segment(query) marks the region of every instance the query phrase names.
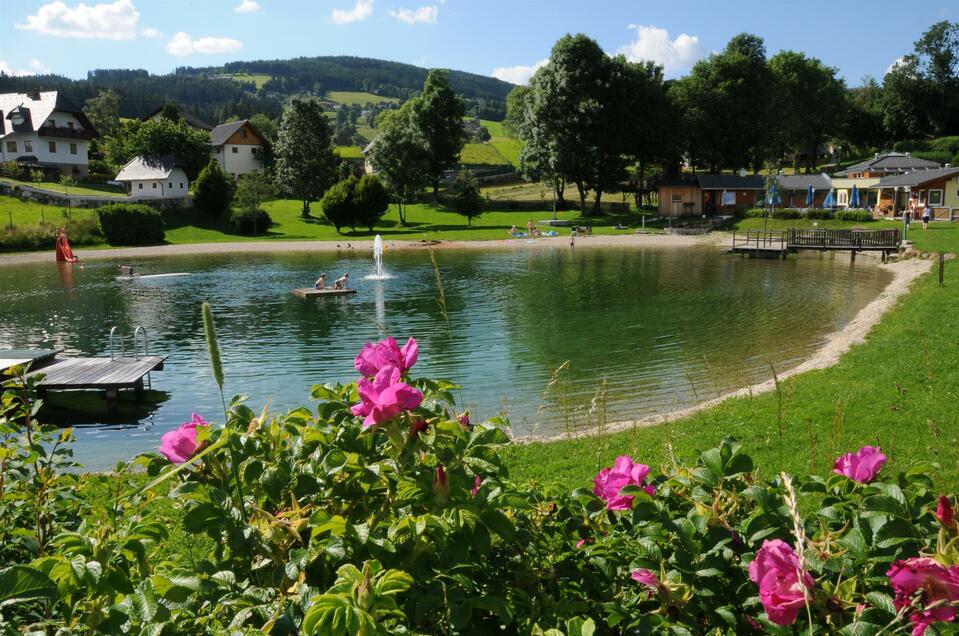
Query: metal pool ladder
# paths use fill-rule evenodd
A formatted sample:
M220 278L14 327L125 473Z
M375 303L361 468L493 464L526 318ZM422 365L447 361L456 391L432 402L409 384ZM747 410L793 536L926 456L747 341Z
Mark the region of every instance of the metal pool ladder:
M133 331L134 349L133 356L135 360L140 361L139 346L139 335L142 335L144 350L143 357L149 356L149 344L147 332L144 327L137 325ZM120 358L125 357L123 335L118 332L118 326L113 326L110 330L109 334L110 360L116 360L114 342L114 336L119 341L120 349ZM152 388L152 380L149 372L146 376L147 388Z

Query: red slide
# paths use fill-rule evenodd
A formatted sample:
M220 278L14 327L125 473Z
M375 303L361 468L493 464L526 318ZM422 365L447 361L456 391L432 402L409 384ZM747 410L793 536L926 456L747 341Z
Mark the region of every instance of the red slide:
M56 239L56 260L59 262L68 262L73 263L79 260L73 253L71 248L65 231L58 231Z

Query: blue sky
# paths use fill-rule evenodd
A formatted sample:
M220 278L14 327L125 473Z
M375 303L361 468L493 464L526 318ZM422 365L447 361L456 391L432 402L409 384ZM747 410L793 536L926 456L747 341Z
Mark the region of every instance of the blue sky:
M166 73L181 65L207 66L235 60L345 54L389 59L430 67L447 67L523 82L548 53L555 40L567 32L582 32L596 39L609 53L622 52L634 59L653 59L665 65L667 76L683 75L696 59L723 48L730 37L745 30L763 36L770 54L783 49L801 50L837 68L850 85L857 85L866 73L880 78L897 57L910 51L915 40L929 25L940 20L959 21L959 4L952 0L875 0L869 3L810 0L799 2L736 0L675 0L671 2L637 0L190 0L0 0L0 70L10 73L54 72L79 78L92 68L145 68L154 73Z

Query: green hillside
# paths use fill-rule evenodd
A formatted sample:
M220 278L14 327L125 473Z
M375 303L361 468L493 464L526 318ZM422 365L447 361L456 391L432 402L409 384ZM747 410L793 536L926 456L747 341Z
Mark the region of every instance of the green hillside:
M395 97L388 97L360 91L330 91L325 94L327 99L334 102L347 105L357 104L362 105L369 103L379 104L380 103L395 103L400 101Z

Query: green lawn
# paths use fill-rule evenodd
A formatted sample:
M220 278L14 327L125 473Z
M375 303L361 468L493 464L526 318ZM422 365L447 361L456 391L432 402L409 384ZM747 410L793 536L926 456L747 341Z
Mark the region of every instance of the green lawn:
M5 196L0 196L0 226L5 226L12 220L15 226L36 225L42 222L51 223L56 223L65 218L63 214L70 214L72 218L77 219L96 214L93 210L77 208L69 209L64 205L42 205L33 201L25 202L15 197Z
M362 148L355 146L336 146L335 151L340 157L345 158L362 158Z
M387 102L396 103L400 101L398 98L381 96L366 92L350 91L330 91L326 93L326 98L335 102L348 105L355 104L364 105L368 103L382 103Z
M56 181L42 181L38 183L27 181L13 179L4 177L0 181L44 189L62 193L67 192L70 194L98 196L126 196L126 192L121 188L106 184L89 181L79 181L77 185L66 187Z
M518 140L507 135L501 122L496 122L488 120L481 120L481 124L489 130L491 137L490 143L499 153L503 157L510 163L516 167L519 167L519 154L523 144Z
M511 163L508 159L502 155L492 143L488 144L474 143L466 143L463 148L460 155L460 162L465 164L478 165L505 165Z

